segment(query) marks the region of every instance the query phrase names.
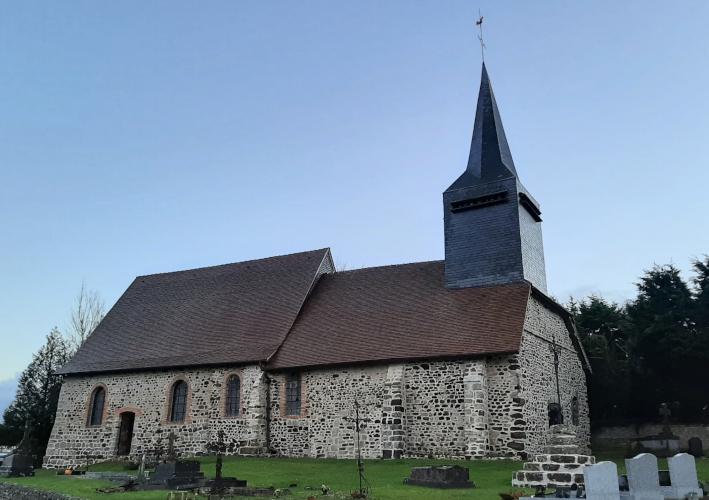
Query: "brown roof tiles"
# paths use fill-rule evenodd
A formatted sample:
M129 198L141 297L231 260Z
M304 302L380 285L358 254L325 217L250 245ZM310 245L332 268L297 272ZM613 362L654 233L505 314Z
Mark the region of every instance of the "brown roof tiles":
M444 287L443 261L363 269L322 276L285 341L268 364L269 368L277 369L306 366L343 364L414 359L475 356L487 354L517 352L520 345L530 289L529 283L451 290Z
M177 366L256 362L264 360L276 350L292 325L315 279L322 262L328 255L329 249L313 251L198 269L137 277L69 363L62 368L61 373L128 370Z

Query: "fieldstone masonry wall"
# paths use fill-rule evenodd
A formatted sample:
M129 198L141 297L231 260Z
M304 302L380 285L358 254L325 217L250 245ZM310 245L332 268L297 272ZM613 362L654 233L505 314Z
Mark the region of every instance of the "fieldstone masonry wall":
M525 457L542 451L548 434L548 403L557 401L551 340L561 345L560 376L562 403L566 424L572 424L572 398L578 401L578 425L573 426L582 449L588 451L589 427L585 374L562 318L532 297L529 302L524 336L519 354L489 357L471 360L426 361L386 365L305 370L301 372L301 415L285 416L285 373L265 373L257 366L96 375L67 378L62 386L56 421L45 459L46 467L65 467L113 457L116 453L121 414L131 410L136 416L130 456L134 459L153 451L160 435L165 446L169 431L176 432L178 453L188 456L205 452L207 445L221 428L237 454L273 453L284 456L353 458L356 452L354 401L361 403L361 449L366 458L432 457L441 458ZM187 416L183 423L168 422L170 390L176 380L186 380L189 385ZM226 379L233 373L241 377L241 414L237 417L224 417ZM91 391L100 384L106 388L106 409L102 426L86 426Z
M496 356L489 359L487 367L488 387L489 422L489 451L488 456L506 458L526 457L526 445L528 440L526 422L523 416L522 409L524 402L520 394L521 390L521 380L519 360L517 355L509 355L507 356Z
M154 450L157 438L161 436L165 448L169 432L173 430L176 436L176 448L179 454L192 455L205 451L206 443L215 440L217 431L223 428L229 442L236 446L237 451L243 448L263 448L266 424L265 386L262 381L263 373L257 366L239 368L156 371L152 372L74 377L66 378L62 387L54 426L44 461L46 467L61 467L84 464L115 456L121 415L128 410L136 414L130 456L135 459ZM173 383L181 379L189 383L187 417L183 423L172 423L168 421L169 394ZM227 377L234 373L241 377L241 415L237 417L224 417L223 388ZM99 383L106 387L106 410L102 426L87 426L88 409L91 392Z
M273 451L280 455L289 456L340 458L354 458L355 452L354 400L358 400L361 406L360 415L363 421L361 428L361 443L362 455L367 458L380 458L382 453L382 411L387 373L387 366L314 370L302 373L301 378L303 409L300 416L285 416L280 408L285 374L271 375L271 410L270 443Z
M557 396L554 363L551 348L554 339L561 349L559 360L559 381L564 423L571 426L575 432L583 453L590 453L590 425L586 385L586 378L581 359L576 351L563 319L533 298L528 304L525 333L519 355L520 377L521 375L520 408L525 426L525 453L542 453L548 434L548 403L557 401ZM577 401L578 415L578 423L574 425L572 413L572 401L575 397Z

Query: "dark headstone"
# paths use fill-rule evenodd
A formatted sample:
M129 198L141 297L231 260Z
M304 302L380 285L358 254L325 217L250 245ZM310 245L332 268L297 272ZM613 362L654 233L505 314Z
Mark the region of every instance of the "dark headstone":
M30 476L34 476L34 458L31 452L31 443L29 422L26 422L23 438L20 443L14 451L3 459L0 469L0 477L9 477Z
M696 458L702 457L704 453L703 452L703 445L702 440L697 437L691 437L688 442L688 453L692 455Z
M191 460L177 460L158 464L153 474L145 485L148 490L152 487L168 489L188 489L200 487L204 484L204 474L200 470L200 462Z
M11 477L34 476L33 457L30 455L24 454L20 452L15 452L5 457L0 468L0 477Z
M412 469L410 477L403 480L405 484L431 487L438 488L468 488L475 487L475 484L469 480L469 469L455 465L453 466L439 466L417 467Z

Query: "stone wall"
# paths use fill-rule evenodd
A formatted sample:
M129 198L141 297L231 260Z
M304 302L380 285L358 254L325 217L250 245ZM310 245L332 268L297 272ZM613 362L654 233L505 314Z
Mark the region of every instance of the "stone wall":
M592 433L592 440L594 447L605 448L627 448L633 440L643 437L657 435L661 433L663 429L663 424L659 423L648 423L644 424L637 424L602 426L594 429ZM673 423L671 426L672 433L679 438L681 449L686 450L689 448L688 440L692 438L699 438L702 442L705 453L709 452L709 424L705 423L688 424L677 424Z
M496 356L489 359L487 367L489 416L489 456L493 457L516 458L524 458L526 445L528 438L526 423L523 417L522 410L523 401L520 395L521 385L520 367L517 354L506 356Z
M367 367L304 371L301 375L302 399L300 416L286 416L283 410L283 400L285 373L270 375L270 399L271 409L270 442L272 450L280 455L320 458L355 458L354 400L358 400L361 406L361 416L364 421L361 427L361 443L362 455L367 458L380 458L382 454L382 416L383 398L387 376L387 366Z
M405 414L406 456L443 458L452 457L462 458L469 454L468 442L476 438L475 433L471 431L474 401L471 386L466 394L466 377L479 375L480 390L482 390L482 376L485 370L485 360L476 361L442 361L427 363L407 364L404 369L405 389ZM481 411L487 412L487 403L481 395L479 403ZM484 425L478 434L482 435L485 431ZM469 384L475 382L469 378Z
M525 432L525 442L524 453L541 453L546 441L548 426L548 404L557 401L557 394L552 343L554 339L560 348L559 363L559 375L561 402L565 424L572 424L572 400L576 397L578 412L578 425L574 426L578 439L578 443L586 453L590 450L590 426L586 385L586 377L582 363L563 320L560 316L546 307L533 296L528 304L525 332L519 356L521 390L519 394L519 412L514 412L513 416L522 415L514 432Z
M0 485L0 500L81 500L80 498L49 491L45 491L17 484L13 484L9 482L2 482Z
M355 454L354 398L361 403L361 447L363 456L370 458L431 457L442 458L484 458L487 453L487 392L485 359L478 360L422 362L381 366L307 371L302 373L302 411L300 416L285 416L282 410L285 374L271 375L270 390L271 411L270 442L275 453L287 456L354 458Z
M130 457L137 459L144 453L150 454L155 449L157 438L162 437L163 446L167 447L167 435L173 430L176 436L176 449L180 454L191 455L204 452L206 443L215 440L217 431L222 428L226 434L227 442L234 445L237 452L243 448L264 447L266 405L262 371L256 366L230 368L155 371L138 373L96 375L66 378L62 386L55 422L45 458L45 467L58 467L84 464L114 456L117 448L121 415L125 412L136 413ZM169 422L170 395L172 386L176 380L185 380L189 386L186 419L180 423ZM237 417L225 417L225 381L232 373L241 377L241 414ZM87 425L91 394L98 385L106 388L105 412L102 424L98 426Z

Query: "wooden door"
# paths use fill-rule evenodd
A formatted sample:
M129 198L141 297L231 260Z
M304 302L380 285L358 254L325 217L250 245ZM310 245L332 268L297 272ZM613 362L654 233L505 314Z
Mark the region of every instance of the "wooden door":
M123 412L121 416L117 451L117 455L129 455L132 441L135 416L134 412Z

